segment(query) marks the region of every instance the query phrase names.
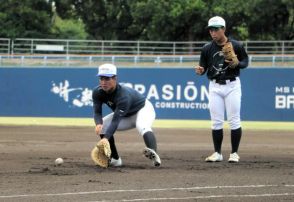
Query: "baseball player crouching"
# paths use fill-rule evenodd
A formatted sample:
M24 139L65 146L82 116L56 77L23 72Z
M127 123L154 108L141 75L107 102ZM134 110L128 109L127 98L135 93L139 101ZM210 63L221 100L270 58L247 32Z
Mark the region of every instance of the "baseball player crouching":
M208 20L208 30L213 40L202 48L199 65L195 67L195 72L200 75L204 75L207 71L207 76L210 81L209 84L209 98L210 114L212 122L212 136L214 147L214 153L205 159L206 162L218 162L223 160L223 156L221 152L221 148L223 139L223 133L224 113L226 112L227 117L231 131L231 143L232 149L228 161L231 162L239 162L238 150L241 138L242 132L240 116L241 102L241 93L240 70L246 68L248 65L248 56L243 46L235 40L226 37L225 32L226 28L226 24L224 19L218 16L215 16Z
M143 151L143 154L149 159L151 159L154 166L161 166L161 161L157 151L157 142L151 127L156 115L154 108L150 101L137 91L129 87L121 85L117 82L117 67L112 64L104 64L99 66L97 75L99 78L99 86L94 89L92 94L95 125L96 123L95 133L101 137L100 141L104 140L108 140L110 147L111 153L109 157L110 163L109 161L109 166L122 166L122 160L118 153L115 143L114 134L117 131L121 131L136 128L143 137L146 147ZM102 118L102 104L106 104L113 112ZM101 167L107 167L108 165L104 166Z

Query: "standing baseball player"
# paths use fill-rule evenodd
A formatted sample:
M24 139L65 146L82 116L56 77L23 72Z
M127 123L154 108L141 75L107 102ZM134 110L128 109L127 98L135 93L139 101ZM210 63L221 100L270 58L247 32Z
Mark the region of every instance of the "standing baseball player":
M148 100L141 94L132 88L121 85L117 82L117 69L115 65L111 64L104 64L98 67L99 86L94 89L92 94L94 113L94 118L96 126L95 131L97 135L100 135L101 139L106 138L109 142L111 151L110 162L110 166L122 166L122 160L117 151L114 138L115 131L120 131L135 128L138 130L139 134L143 136L146 147L143 151L143 154L148 158L152 160L154 166L160 166L161 162L159 155L157 153L157 144L156 139L151 127L156 115L153 106L149 100ZM106 104L113 112L102 118L102 104Z
M212 41L203 46L201 53L199 65L195 67L195 72L200 75L204 75L206 73L209 80L209 106L212 123L212 136L214 147L214 153L205 159L206 162L219 162L223 160L223 156L221 150L223 138L223 128L225 112L226 112L227 119L231 130L231 145L232 149L228 161L231 162L239 162L238 150L241 138L242 132L240 116L241 102L241 85L239 77L240 75L240 69L245 69L248 65L248 56L243 46L235 40L229 38L225 36L226 25L225 21L222 17L216 16L208 20L208 28Z

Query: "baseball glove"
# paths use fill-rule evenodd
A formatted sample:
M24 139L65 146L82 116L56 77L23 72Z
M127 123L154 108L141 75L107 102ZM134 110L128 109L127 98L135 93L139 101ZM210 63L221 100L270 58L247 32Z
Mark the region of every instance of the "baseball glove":
M109 165L110 160L111 152L109 141L105 138L102 138L93 149L91 152L91 157L95 164L101 166L99 167L107 168Z
M234 48L233 50L233 46L231 42L227 42L222 48L222 50L225 60L225 62L229 63L229 67L231 68L235 68L239 63L239 61L236 54L235 53Z

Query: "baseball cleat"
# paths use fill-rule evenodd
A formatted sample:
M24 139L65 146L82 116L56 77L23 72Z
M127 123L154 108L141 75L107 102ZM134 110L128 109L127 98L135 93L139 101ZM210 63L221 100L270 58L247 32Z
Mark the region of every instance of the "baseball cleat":
M121 167L123 165L122 162L121 158L119 156L119 159L116 159L112 158L111 157L110 166L117 167Z
M153 161L153 163L155 167L159 167L161 165L161 161L159 156L154 150L149 148L145 148L143 151L143 155L147 158Z
M239 162L240 157L239 156L236 152L235 153L231 153L229 158L228 161L228 162L232 163L236 163Z
M222 154L218 153L219 152L215 152L210 156L209 156L204 160L207 162L218 162L223 161L223 157Z

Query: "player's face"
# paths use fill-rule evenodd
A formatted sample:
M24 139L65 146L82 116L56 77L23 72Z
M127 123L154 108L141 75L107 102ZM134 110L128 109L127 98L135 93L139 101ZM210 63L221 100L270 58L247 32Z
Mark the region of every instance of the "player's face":
M99 79L100 85L102 89L106 92L110 93L111 92L115 89L116 85L116 78L115 76L111 77L100 76Z
M211 27L210 29L209 27L209 32L213 40L217 42L222 40L225 36L225 28L221 28Z

